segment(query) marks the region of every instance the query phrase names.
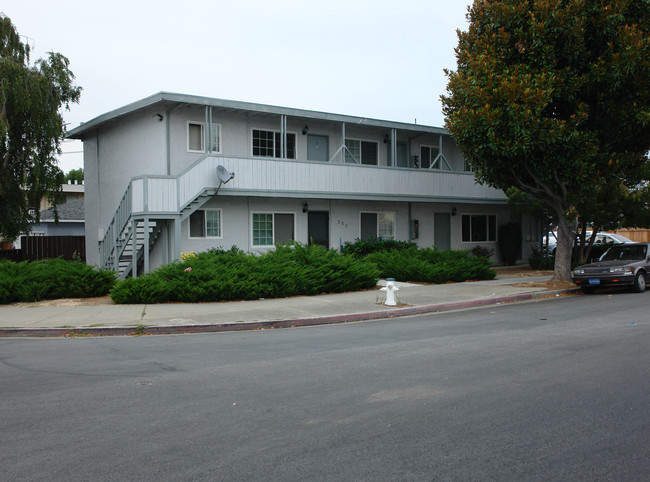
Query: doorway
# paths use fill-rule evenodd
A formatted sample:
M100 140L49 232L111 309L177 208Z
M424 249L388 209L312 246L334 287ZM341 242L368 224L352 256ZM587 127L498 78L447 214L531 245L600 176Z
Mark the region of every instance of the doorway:
M329 212L323 211L308 211L308 235L309 243L319 244L329 250Z
M307 137L307 160L316 161L320 161L325 162L329 161L329 140L327 136L309 134Z
M451 249L451 215L448 213L434 213L434 246L441 250Z

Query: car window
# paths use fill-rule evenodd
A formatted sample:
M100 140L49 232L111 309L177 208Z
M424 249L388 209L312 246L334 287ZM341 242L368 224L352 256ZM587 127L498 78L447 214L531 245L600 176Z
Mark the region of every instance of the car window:
M611 248L603 255L602 260L642 260L646 258L646 254L647 246L616 246Z

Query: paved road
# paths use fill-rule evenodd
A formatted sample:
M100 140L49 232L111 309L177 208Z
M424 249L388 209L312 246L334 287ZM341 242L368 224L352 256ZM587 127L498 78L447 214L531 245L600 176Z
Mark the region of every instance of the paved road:
M0 339L0 463L2 480L631 480L650 479L649 350L649 292L639 295L623 293L583 296L400 319L294 329L195 335L60 339Z

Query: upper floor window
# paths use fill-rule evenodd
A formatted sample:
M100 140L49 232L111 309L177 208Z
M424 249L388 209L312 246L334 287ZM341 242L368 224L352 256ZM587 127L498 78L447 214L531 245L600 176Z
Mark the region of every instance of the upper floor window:
M441 169L441 158L439 155L439 147L435 146L426 146L422 145L421 148L421 168L428 169Z
M206 152L205 145L206 141L206 137L204 128L205 124L200 122L188 122L188 131L187 135L188 151L195 152ZM209 147L208 152L213 152L218 153L221 151L220 146L220 124L211 124L211 128L209 135L208 143Z
M464 214L462 217L462 242L492 242L496 241L496 215L490 215L482 214L476 215Z
M357 163L371 165L378 165L378 143L373 141L365 141L354 139L345 139L345 144L346 148L345 153L345 162L350 163Z
M198 210L191 214L189 220L191 238L207 237L222 238L221 213L221 209L211 209L209 210Z
M252 134L252 150L253 156L282 158L281 145L281 133L277 131L262 130L258 129L253 129ZM287 158L292 159L296 159L296 137L295 133L286 133L286 144Z

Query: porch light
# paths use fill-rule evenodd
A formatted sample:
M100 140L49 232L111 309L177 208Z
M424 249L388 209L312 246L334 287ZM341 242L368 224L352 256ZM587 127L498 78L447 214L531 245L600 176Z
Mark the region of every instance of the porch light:
M302 130L302 134L305 135L307 134L309 130L309 126L307 125L305 125Z

